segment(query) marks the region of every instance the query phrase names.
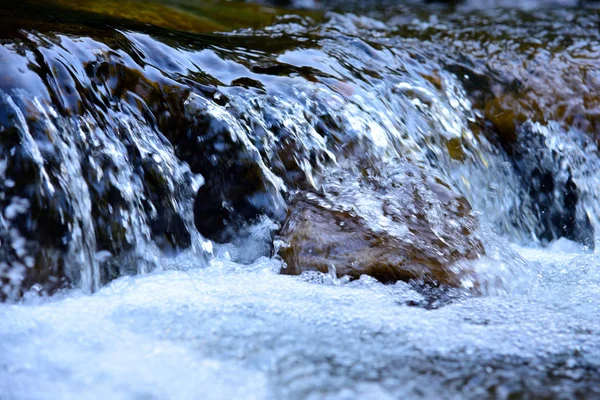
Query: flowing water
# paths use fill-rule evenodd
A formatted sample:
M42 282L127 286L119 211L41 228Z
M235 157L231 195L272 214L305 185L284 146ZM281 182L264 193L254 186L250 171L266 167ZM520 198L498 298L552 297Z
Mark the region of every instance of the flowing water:
M457 5L296 1L286 10L275 5L211 1L98 1L28 0L0 7L0 301L0 399L383 398L600 398L600 270L597 256L600 212L600 135L600 14L593 6L571 2L464 2ZM277 252L289 245L280 235L300 193L323 209L360 220L375 236L406 245L408 259L445 261L445 271L458 278L449 285L424 278L383 284L366 274L357 279L337 275L333 263L327 272L307 271L295 277ZM366 263L373 253L356 252L353 257ZM332 232L319 232L325 243Z

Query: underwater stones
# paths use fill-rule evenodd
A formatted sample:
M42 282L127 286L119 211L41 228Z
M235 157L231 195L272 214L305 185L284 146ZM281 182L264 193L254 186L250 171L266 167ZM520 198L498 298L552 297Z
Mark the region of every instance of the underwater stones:
M598 150L599 114L600 99L597 95L600 84L599 75L586 57L568 55L574 50L560 46L550 51L565 54L546 61L547 51L540 50L540 44L525 44L521 47L532 59L543 58L544 62L527 61L519 62L511 59L509 54L497 55L486 60L486 75L464 66L453 65L449 69L460 78L479 117L478 124L510 161L520 184L520 204L513 208L522 221L514 222L531 238L544 244L563 237L594 248L594 225L589 216L597 203L589 166L596 163ZM564 59L571 59L576 65L565 63Z
M88 13L111 18L117 20L141 23L150 23L156 26L178 30L196 32L209 32L221 29L226 29L224 26L204 16L183 11L175 7L162 4L159 2L144 2L132 1L122 2L115 0L108 0L96 1L82 0L75 2L60 0L52 0L46 1L61 11Z
M267 8L253 2L224 2L206 1L198 2L129 0L124 2L117 0L79 0L75 1L63 0L27 0L26 5L8 3L2 8L11 13L19 23L18 27L35 27L36 30L45 31L48 27L55 26L52 30L64 33L65 30L72 29L87 33L96 29L100 30L104 29L103 23L110 26L125 26L133 30L162 30L172 32L208 33L230 31L243 28L257 28L271 24L277 16L286 14L287 10L273 6ZM298 13L317 16L321 13L305 10ZM81 20L86 20L87 24L82 27Z
M59 178L46 172L60 170L60 161L56 154L49 154L48 150L51 146L44 130L38 125L39 131L31 131L22 113L21 103L14 101L12 97L0 91L0 160L4 160L0 178L0 272L1 288L0 299L18 297L21 287L41 283L40 288L46 290L53 290L69 279L75 278L69 271L65 270L63 257L74 234L68 228L78 225L77 217L67 191L62 189ZM33 111L29 116L31 125L36 125Z
M95 291L102 284L123 274L138 271L138 261L149 271L152 267L151 260L153 249L170 250L190 247L193 224L192 199L201 183L201 178L192 174L187 165L176 158L169 143L153 129L124 114L114 113L109 121L99 121L87 115L70 118L61 117L53 107L32 99L25 93L15 89L10 96L0 91L0 212L0 274L2 298L17 298L32 287L43 293L51 293L62 286L77 285L88 291Z
M553 121L559 122L563 127L571 126L593 135L599 132L600 99L598 95L600 87L600 76L597 65L598 35L596 13L588 11L579 11L574 8L556 8L542 12L530 11L527 18L515 18L514 13L505 13L499 10L491 11L492 18L475 21L469 18L449 19L450 25L446 25L437 32L436 41L441 39L441 45L453 48L442 52L447 59L446 66L463 84L474 106L494 129L501 141L514 142L520 125L527 121L546 123ZM587 15L594 17L587 21Z
M276 220L281 220L285 212L284 200L281 194L282 182L265 165L258 150L249 138L247 129L230 113L223 107L197 95L191 95L186 102L186 116L193 123L188 133L190 155L189 160L192 171L202 174L206 182L198 191L194 204L195 222L199 232L206 237L217 242L229 241L240 227L246 223L254 220L261 215L267 215Z
M425 177L416 167L404 171L396 172L391 176L374 175L369 172L348 178L345 171L339 174L326 187L324 193L300 192L293 196L286 220L279 234L279 238L283 243L278 253L288 266L281 271L285 274L300 274L305 271L316 270L323 272L334 271L339 277L347 275L355 279L364 274L372 276L383 282L418 280L436 284L459 286L462 271L453 269L452 264L458 260L473 259L484 254L484 248L477 236L477 223L466 201L438 179Z
M518 131L516 142L510 147L513 164L521 177L521 181L532 199L533 209L539 222L536 226L535 235L545 243L563 237L594 248L594 230L585 207L583 196L587 195L586 180L590 180L590 185L595 185L591 172L577 167L586 163L590 166L596 157L585 154L584 135L573 132L565 132L556 124L548 126L534 123L525 123ZM553 137L559 135L565 137L559 147ZM593 203L597 203L597 199L591 199Z

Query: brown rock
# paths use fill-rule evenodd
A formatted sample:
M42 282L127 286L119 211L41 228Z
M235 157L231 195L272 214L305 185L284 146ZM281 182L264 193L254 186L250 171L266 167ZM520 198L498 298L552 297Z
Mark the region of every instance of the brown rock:
M382 185L373 177L361 177L356 184L340 181L338 187L343 191L333 194L330 187L325 196L306 192L296 194L291 202L288 214L279 237L285 244L278 252L288 266L281 273L288 274L300 274L305 271L313 270L327 272L334 266L338 277L347 275L355 279L366 273L385 283L403 280L420 279L427 282L459 286L462 273L451 268L454 262L466 259L473 259L484 253L483 246L473 232L478 228L467 202L438 180L412 176L408 173ZM347 197L355 189L355 198ZM347 192L343 189L352 186Z

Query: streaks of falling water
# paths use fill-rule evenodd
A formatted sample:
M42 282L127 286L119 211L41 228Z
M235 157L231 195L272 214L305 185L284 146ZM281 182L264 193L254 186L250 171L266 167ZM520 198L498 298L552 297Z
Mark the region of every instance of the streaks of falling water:
M37 397L42 393L52 397L197 398L199 393L216 398L598 398L600 357L598 259L562 237L546 249L527 249L506 245L508 240L535 246L578 231L587 240L585 221L597 226L598 209L597 100L594 96L597 58L597 14L558 9L529 13L487 10L436 15L400 6L367 16L329 13L322 24L290 15L268 28L210 35L191 35L122 23L81 32L85 21L57 26L45 19L35 31L20 27L0 45L0 278L5 295L16 296L44 273L70 277L88 290L120 275L147 271L154 267L196 270L119 278L95 296L80 296L74 290L45 301L26 293L25 304L0 304L0 397ZM389 222L381 203L416 212L413 190L426 202L424 217L438 239L451 238L462 220L446 213L434 192L461 191L478 213L479 222L494 229L474 232L484 242L487 256L451 267L475 269L480 281L465 280L463 287L479 286L480 297L459 288L419 288L416 282L384 285L365 275L353 282L320 273L307 273L297 278L277 275L283 263L251 240L271 237L288 194L298 188L318 192L323 199L367 219L367 226L412 241L406 226ZM212 245L195 230L210 221L209 205L235 226L237 213L260 223L241 227L231 242L215 246L216 258L205 262ZM161 257L191 247L197 254ZM12 32L0 23L0 36ZM529 261L513 256L513 248Z
M537 209L526 180L509 155L521 144L505 143L489 131L488 118L502 134L503 122L487 114L490 109L509 106L475 94L467 81L481 78L490 88L514 94L498 70L506 69L506 59L494 55L487 64L482 54L494 48L485 24L472 24L482 31L473 39L468 28L452 14L446 21L456 35L452 42L439 32L447 28L437 20L408 19L401 14L387 21L350 14L329 14L321 25L307 18L287 17L265 29L204 36L138 32L125 29L96 31L88 36L21 31L2 47L1 59L9 77L1 83L4 102L12 106L19 143L2 142L5 210L1 230L19 236L10 243L25 243L15 255L7 239L2 242L14 268L2 266L3 279L18 275L14 269L38 268L39 248L51 241L52 264L61 257L68 277L90 290L123 273L148 271L165 248L192 248L203 254L211 245L195 230L218 211L231 227L238 211L248 220L264 213L277 220L284 214L286 192L305 187L326 191L322 176L346 168L351 173L361 173L360 159L371 165L414 165L460 190L480 214L480 220L517 241L557 239L554 227L538 230L546 212L563 212L564 202L549 201L546 209ZM554 110L538 118L534 107L518 110L525 120L536 120L535 131L552 139L542 143L549 155L559 149L565 154L545 168L561 183L575 164L596 165L595 150L577 153L577 140L561 139L566 125L553 123ZM576 218L596 222L597 190L587 174L570 174L581 195L573 207ZM32 188L14 179L20 167L9 162L15 150L30 156L38 175ZM28 221L23 203L40 212L47 212L60 237L41 240L34 214ZM518 27L503 19L518 38L558 17L550 12ZM193 212L194 197L203 183L201 194L218 206ZM542 84L553 78L575 85L564 77L564 63L554 60L559 76L542 76ZM537 89L542 85L519 70L521 80ZM235 179L243 177L251 190L244 193ZM588 134L575 126L570 137ZM532 55L542 57L545 51L534 52L538 45L531 44ZM13 227L10 216L22 218ZM459 52L469 48L470 60ZM264 38L278 38L265 45ZM590 68L581 57L582 69ZM586 118L593 118L593 106ZM513 128L527 130L527 124ZM505 32L497 27L494 35Z
M114 120L104 125L89 115L65 118L59 115L54 108L43 104L39 97L31 99L27 93L15 89L11 95L2 95L10 125L5 128L5 160L2 183L6 204L2 229L9 237L2 241L3 249L2 276L15 284L4 287L7 295L14 295L27 270L35 271L33 279L42 279L49 274L51 284L63 276L88 291L94 291L112 275L127 272L143 273L154 267L159 250L152 240L151 221L163 218L164 225L174 218L176 225L172 245L178 246L177 240L188 242L195 253L204 253L205 240L200 238L193 224L193 195L202 183L202 177L191 174L188 167L174 156L173 149L160 134L124 113L112 113ZM35 177L19 176L32 167ZM40 257L48 257L53 265L38 266L46 261ZM6 128L12 128L17 137L11 139ZM160 215L170 209L176 215ZM17 208L14 202L20 200L23 207Z

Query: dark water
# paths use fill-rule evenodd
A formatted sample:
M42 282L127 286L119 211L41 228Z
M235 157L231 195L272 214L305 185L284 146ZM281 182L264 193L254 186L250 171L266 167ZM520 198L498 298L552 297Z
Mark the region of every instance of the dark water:
M590 5L538 2L516 4L468 2L452 5L405 3L296 2L286 10L279 5L208 1L53 1L6 3L0 9L0 297L8 301L0 311L0 393L19 398L125 398L239 398L561 398L600 397L597 243L600 112L599 13ZM278 275L307 270L299 277Z

